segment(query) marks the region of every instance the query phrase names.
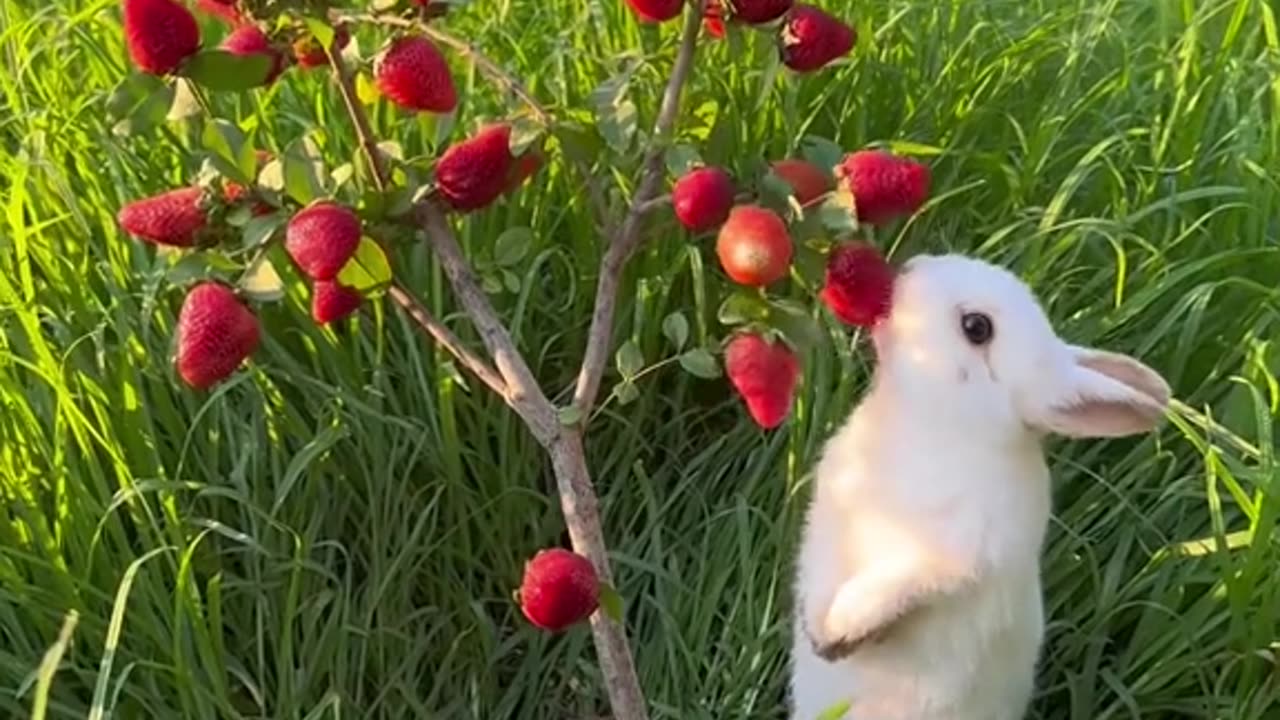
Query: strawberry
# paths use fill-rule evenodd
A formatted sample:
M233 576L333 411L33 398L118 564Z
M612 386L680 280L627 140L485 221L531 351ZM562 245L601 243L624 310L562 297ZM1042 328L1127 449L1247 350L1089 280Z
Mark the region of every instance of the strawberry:
M728 173L717 167L701 167L688 172L675 183L672 190L672 202L675 213L680 222L692 232L706 232L724 223L728 216L734 200L734 184Z
M773 210L753 205L746 205L733 208L720 230L716 245L716 251L722 266L731 279L740 284L752 286L766 286L787 275L793 252L793 246L784 221Z
M562 548L540 550L526 565L518 597L523 614L537 627L553 632L560 632L590 617L599 607L600 587L597 574L589 560L583 556Z
M759 334L744 332L735 335L725 349L725 370L730 383L742 398L753 420L763 429L771 429L780 425L790 412L800 372L799 361L784 341L770 342Z
M717 39L723 39L726 34L724 19L725 12L723 7L722 0L708 0L705 7L704 12L703 24L705 29L710 36Z
M855 29L817 7L797 2L791 11L781 31L781 51L783 63L796 72L808 72L817 70L850 52L856 41Z
M495 201L508 186L508 177L514 162L509 145L511 126L504 123L485 125L474 136L450 146L440 157L436 166L436 180L439 191L454 209L464 211L480 209Z
M300 67L309 69L328 65L329 59L324 49L313 35L308 34L294 43L293 48L294 57ZM350 32L345 25L339 25L334 31L334 39L329 52L339 53L349 44L351 37Z
M161 245L177 247L190 247L198 244L208 221L208 212L204 205L204 192L199 186L177 189L126 204L118 213L117 221L126 232L145 241Z
M176 367L183 380L196 389L204 390L229 377L260 345L260 329L257 319L228 286L213 282L204 282L191 290L186 296L178 318Z
M136 65L144 72L156 75L166 75L175 71L191 56L200 49L200 32L195 18L185 6L173 0L123 0L123 25L128 52Z
M670 20L678 16L683 8L685 0L626 0L628 4L642 23L658 23Z
M783 159L771 164L772 171L790 185L793 195L803 208L832 190L832 183L830 177L816 165L800 159Z
M239 9L236 0L196 0L196 8L201 11L234 26L238 26L244 22L244 16Z
M859 221L873 225L881 225L898 217L909 215L918 210L929 196L931 173L929 166L877 150L864 150L848 154L835 171L837 179L853 194Z
M793 0L729 0L732 4L732 13L735 20L749 24L763 24L771 22L783 16L793 5Z
M326 324L344 319L354 313L362 303L363 297L359 292L336 281L317 281L313 287L311 311L313 319L319 324Z
M828 258L824 287L819 294L820 298L840 321L853 326L870 327L886 316L890 310L895 273L877 249L867 244L855 242L835 247Z
M350 209L331 202L322 201L313 204L294 215L287 225L285 244L286 250L305 275L314 280L322 281L334 279L354 254L362 237L362 226L358 217Z
M451 112L457 106L457 95L447 62L435 45L425 38L418 36L405 36L393 41L375 64L375 81L380 91L397 105L408 110L441 113Z
M281 48L273 44L270 38L257 25L242 25L230 33L224 40L220 47L232 55L241 56L263 55L270 61L266 75L260 85L271 85L285 68L286 56Z

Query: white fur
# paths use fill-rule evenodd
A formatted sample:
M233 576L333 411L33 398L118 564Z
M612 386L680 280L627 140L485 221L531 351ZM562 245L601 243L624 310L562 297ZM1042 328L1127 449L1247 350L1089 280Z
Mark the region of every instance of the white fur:
M906 264L895 285L892 314L872 332L879 362L870 390L842 428L829 440L819 464L798 561L791 686L792 720L810 720L845 700L852 704L846 720L1019 720L1028 707L1044 628L1038 558L1050 513L1049 475L1040 443L1045 431L1078 436L1115 436L1150 430L1159 422L1168 399L1168 387L1156 373L1130 357L1070 346L1058 338L1031 292L1012 273L960 256L921 256ZM977 310L993 318L994 341L974 347L960 330L960 316ZM814 649L871 636L829 663Z

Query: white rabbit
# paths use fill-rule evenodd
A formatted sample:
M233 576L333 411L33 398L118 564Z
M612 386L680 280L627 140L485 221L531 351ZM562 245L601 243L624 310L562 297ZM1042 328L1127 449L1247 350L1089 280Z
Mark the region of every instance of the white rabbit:
M797 566L795 634L790 682L793 720L812 720L834 706L850 702L847 720L1015 720L1024 716L1030 702L1044 625L1038 558L1050 515L1050 485L1040 439L1049 432L1071 437L1115 437L1151 431L1162 420L1169 397L1169 386L1159 374L1128 356L1073 346L1059 339L1031 291L1011 273L969 257L917 256L904 265L895 282L890 314L871 331L878 361L870 390L842 428L828 442L818 466Z

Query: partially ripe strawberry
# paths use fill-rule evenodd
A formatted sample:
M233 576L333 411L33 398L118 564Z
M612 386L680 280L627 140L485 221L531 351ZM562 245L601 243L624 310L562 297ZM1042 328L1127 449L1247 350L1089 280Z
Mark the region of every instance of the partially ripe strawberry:
M257 319L228 286L213 282L205 282L192 289L186 296L178 318L176 367L183 380L196 389L206 389L229 377L260 345L260 329Z
M732 3L734 19L749 24L762 24L771 22L781 17L792 8L793 0L728 0Z
M350 209L331 202L319 202L309 206L294 215L287 226L285 244L286 250L304 274L315 281L333 280L355 253L362 235L362 226L360 220Z
M565 549L553 548L540 551L526 564L519 595L522 612L531 623L540 628L553 632L560 632L590 617L599 607L600 586L596 572L588 559Z
M457 106L457 95L447 62L435 45L422 36L405 36L394 41L375 63L375 79L378 89L395 104L408 110L441 113L451 112Z
M828 258L824 287L819 294L820 298L840 321L853 326L870 327L888 315L891 305L895 272L875 247L856 242L841 245L834 248Z
M832 190L832 179L816 165L800 159L783 159L771 164L772 171L791 186L793 194L802 207L807 206Z
M196 8L207 14L220 19L229 24L236 26L244 22L244 15L239 11L237 0L196 0Z
M184 61L199 50L200 36L198 25L192 13L183 5L173 0L123 0L123 25L126 43L130 55L136 65L144 72L156 75L168 75L180 67Z
M647 23L657 23L670 20L678 16L683 8L685 0L626 0L628 4L637 16L640 21Z
M362 303L363 297L359 292L336 281L318 281L313 285L311 310L313 319L319 324L326 324L344 319L354 313Z
M918 210L928 198L931 182L931 172L929 166L879 150L864 150L848 154L835 170L837 179L853 194L859 221L873 225L880 225L899 217L910 215Z
M485 125L475 135L448 147L438 160L435 171L437 186L441 194L455 210L470 211L486 207L499 197L508 187L508 178L514 163L509 144L511 127L504 123Z
M734 200L734 184L728 173L717 167L701 167L690 171L677 180L672 189L672 202L675 213L680 222L692 232L705 232L723 224L727 219Z
M126 232L142 240L160 245L179 247L190 247L197 244L208 221L208 211L203 206L204 191L198 187L175 189L127 204L117 213L117 221Z
M295 59L300 67L309 69L328 65L329 59L324 49L316 38L309 34L293 43L293 51ZM334 29L334 39L330 52L339 53L349 44L351 37L349 29L343 24Z
M270 61L267 74L261 84L266 85L273 83L285 68L286 57L283 50L274 44L264 31L255 25L242 25L234 30L225 38L220 47L232 55L241 56L262 55Z
M708 34L714 38L719 39L723 39L726 34L724 19L725 12L722 4L722 0L708 0L705 7L703 22L704 27Z
M753 205L743 205L732 209L717 238L716 251L722 266L730 278L740 284L751 286L766 286L787 275L793 252L793 245L784 221L773 210Z
M781 424L790 412L800 372L799 362L792 350L782 341L770 342L760 335L753 333L739 333L728 343L725 354L725 368L728 379L745 403L751 417L761 428L772 429Z
M856 30L837 18L814 6L798 3L793 7L783 28L781 36L781 52L783 63L796 72L808 72L817 70L850 52L856 41Z

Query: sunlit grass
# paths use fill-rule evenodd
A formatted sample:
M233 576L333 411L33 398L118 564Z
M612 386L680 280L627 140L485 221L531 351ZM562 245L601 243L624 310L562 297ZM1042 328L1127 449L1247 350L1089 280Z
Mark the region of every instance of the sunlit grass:
M535 548L564 541L548 469L539 450L500 402L463 386L390 305L333 334L310 325L301 291L262 313L269 337L251 370L208 397L179 388L167 361L178 293L163 281L164 262L114 229L120 203L186 180L198 166L180 125L143 138L115 138L101 107L126 68L114 2L0 0L0 94L0 326L0 716L27 717L47 700L46 717L579 718L607 710L586 631L551 639L521 623L509 595ZM1057 511L1045 567L1050 626L1036 717L1069 720L1181 717L1274 720L1280 698L1274 654L1280 633L1275 460L1280 281L1280 44L1268 3L1117 0L824 2L860 24L856 62L801 80L764 84L766 42L712 45L701 54L681 129L710 159L742 170L794 150L805 133L835 138L846 148L893 141L933 149L937 199L886 244L901 253L958 249L1009 264L1035 285L1066 337L1135 353L1168 376L1186 407L1157 438L1053 445ZM866 362L833 327L832 343L806 359L806 384L795 421L770 436L749 427L722 384L694 380L673 367L651 373L638 403L604 411L589 442L643 683L658 718L782 718L791 561L811 460L863 387ZM675 48L674 28L640 28L620 1L480 2L448 24L506 63L555 111L576 107L629 56L644 61L632 91L646 129ZM575 175L557 163L515 200L460 225L461 241L475 253L510 225L534 227L536 243L521 291L498 299L551 394L568 387L585 335L599 241ZM659 327L669 311L688 312L696 335L715 330L715 269L690 262L689 243L668 216L657 212L625 297L618 335L634 337L651 362L672 353ZM350 159L355 147L331 88L320 74L223 106L266 146L319 126L335 158ZM403 249L394 264L433 309L463 331L437 270L421 249ZM437 130L381 109L374 122L412 156L432 152ZM466 117L503 114L502 98L459 61ZM601 159L597 171L628 186L636 165ZM58 636L70 611L79 619L65 649Z

